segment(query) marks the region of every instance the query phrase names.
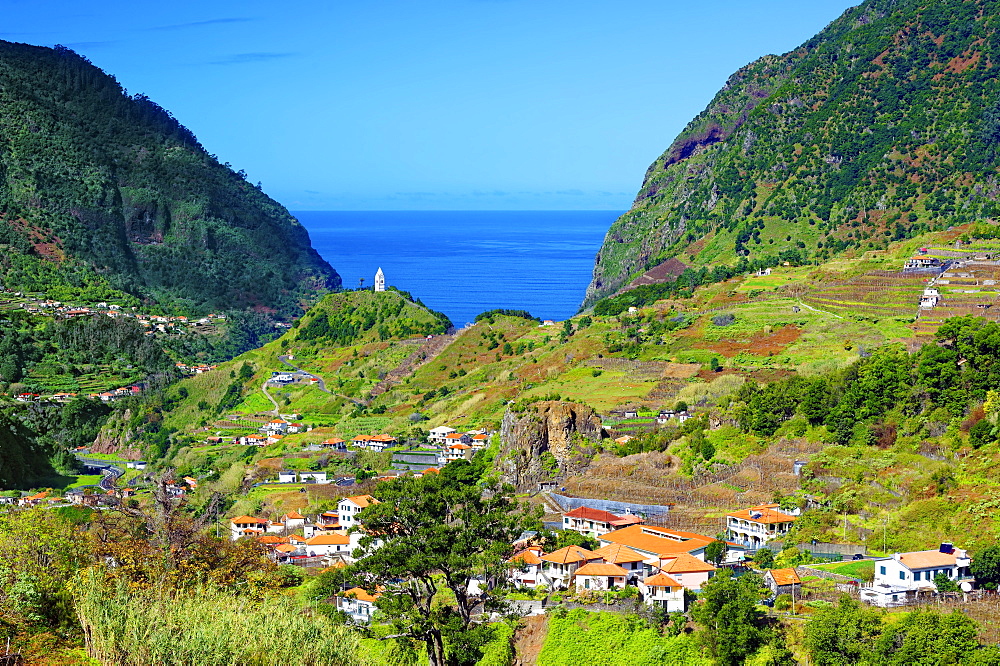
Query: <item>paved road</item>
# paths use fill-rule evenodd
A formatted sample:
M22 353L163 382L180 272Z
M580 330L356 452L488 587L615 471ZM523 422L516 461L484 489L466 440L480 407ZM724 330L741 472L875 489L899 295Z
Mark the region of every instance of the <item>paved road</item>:
M104 476L98 485L105 490L111 490L115 481L124 474L124 469L114 464L122 461L110 461L91 458L84 456L76 455L77 459L82 462L85 466L97 469L101 469Z

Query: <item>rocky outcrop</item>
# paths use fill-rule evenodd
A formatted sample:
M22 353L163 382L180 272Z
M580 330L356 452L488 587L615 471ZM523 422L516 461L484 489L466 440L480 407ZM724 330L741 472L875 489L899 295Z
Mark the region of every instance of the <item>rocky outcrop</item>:
M507 409L501 427L501 455L500 468L504 481L512 484L519 490L534 490L542 481L557 481L580 472L587 467L598 443L604 435L599 415L591 408L577 403L545 401L531 404L518 410L517 406Z
M129 445L128 443L134 441L134 434L128 427L132 414L130 410L126 410L119 420L113 416L100 431L97 437L90 447L91 452L101 454L116 454L125 460L138 460L142 458L142 453L139 449Z

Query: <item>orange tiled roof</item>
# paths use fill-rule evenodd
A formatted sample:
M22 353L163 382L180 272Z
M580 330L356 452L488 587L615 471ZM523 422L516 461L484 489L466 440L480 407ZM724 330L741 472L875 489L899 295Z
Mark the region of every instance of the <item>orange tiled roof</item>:
M611 525L615 527L625 527L630 525L643 523L644 519L638 515L632 514L626 514L617 520L611 521Z
M726 514L729 517L745 520L752 522L764 524L772 524L792 522L797 518L777 510L778 505L771 504L769 505L764 505ZM756 513L761 514L758 518L751 517L751 513Z
M966 552L960 549L955 549L953 553L942 553L936 550L920 551L905 553L900 554L900 562L910 570L936 567L955 566L957 557L964 557Z
M647 552L666 557L701 549L716 540L713 538L697 534L643 525L632 525L600 536L599 540L625 545L635 550Z
M305 543L310 546L327 545L347 545L351 542L348 536L337 534L321 534L308 539Z
M289 539L272 535L266 535L257 538L257 541L263 544L268 545L272 545L285 544L289 543Z
M285 515L286 520L287 519L304 519L304 516L293 510Z
M362 495L358 496L343 498L352 502L363 509L371 504L379 503L376 499L370 495Z
M708 572L716 570L716 567L709 563L703 561L687 553L680 553L661 564L661 571L668 573L673 573L677 574L690 573Z
M658 573L645 579L644 582L647 586L664 587L682 587L680 583L679 583L669 576L663 573Z
M614 564L645 561L646 557L638 553L627 546L620 544L610 544L593 552L595 556L599 556L607 562Z
M627 571L618 565L612 564L591 562L582 566L575 572L574 576L614 576L623 577L628 575Z
M342 596L356 599L360 601L368 602L372 603L376 601L381 594L377 591L374 596L370 594L365 590L356 586L342 593Z
M595 558L594 553L588 550L578 546L567 546L552 553L541 556L540 560L561 564L573 563L583 561Z
M277 546L276 546L275 550L280 552L287 553L295 552L297 549L296 547L289 544L282 544Z
M233 518L231 521L234 524L243 524L247 523L256 524L265 524L268 522L265 520L250 516L244 515Z
M541 560L537 552L533 549L529 548L515 555L508 560L511 563L522 563L526 565L537 565L541 563Z
M776 585L781 586L797 584L802 583L794 568L785 568L783 569L771 569L770 572L771 576L774 580Z

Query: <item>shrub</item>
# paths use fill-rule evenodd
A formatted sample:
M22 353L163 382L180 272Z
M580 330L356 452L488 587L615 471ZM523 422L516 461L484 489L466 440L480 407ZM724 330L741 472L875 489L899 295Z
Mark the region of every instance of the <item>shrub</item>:
M734 323L736 318L733 314L729 313L725 313L717 315L712 318L712 323L716 326L721 327L725 327L730 325Z

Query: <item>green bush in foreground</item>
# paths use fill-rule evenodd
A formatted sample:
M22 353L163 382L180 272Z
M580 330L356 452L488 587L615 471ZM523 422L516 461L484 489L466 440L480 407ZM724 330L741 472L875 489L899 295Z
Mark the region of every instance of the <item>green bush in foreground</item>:
M700 656L700 646L693 634L667 638L646 621L636 616L626 616L610 613L594 613L581 610L574 610L564 614L555 614L550 617L548 633L538 660L539 666L577 666L584 663L590 666L658 666L662 664L687 665L706 665L712 663Z
M101 573L90 569L78 579L75 601L89 654L106 666L145 666L151 664L166 666L271 666L277 657L280 662L305 666L366 666L369 662L359 656L359 640L348 628L336 625L321 615L308 615L292 598L276 596L259 601L211 590L171 594L154 590L134 590L125 585L114 586L105 581Z

